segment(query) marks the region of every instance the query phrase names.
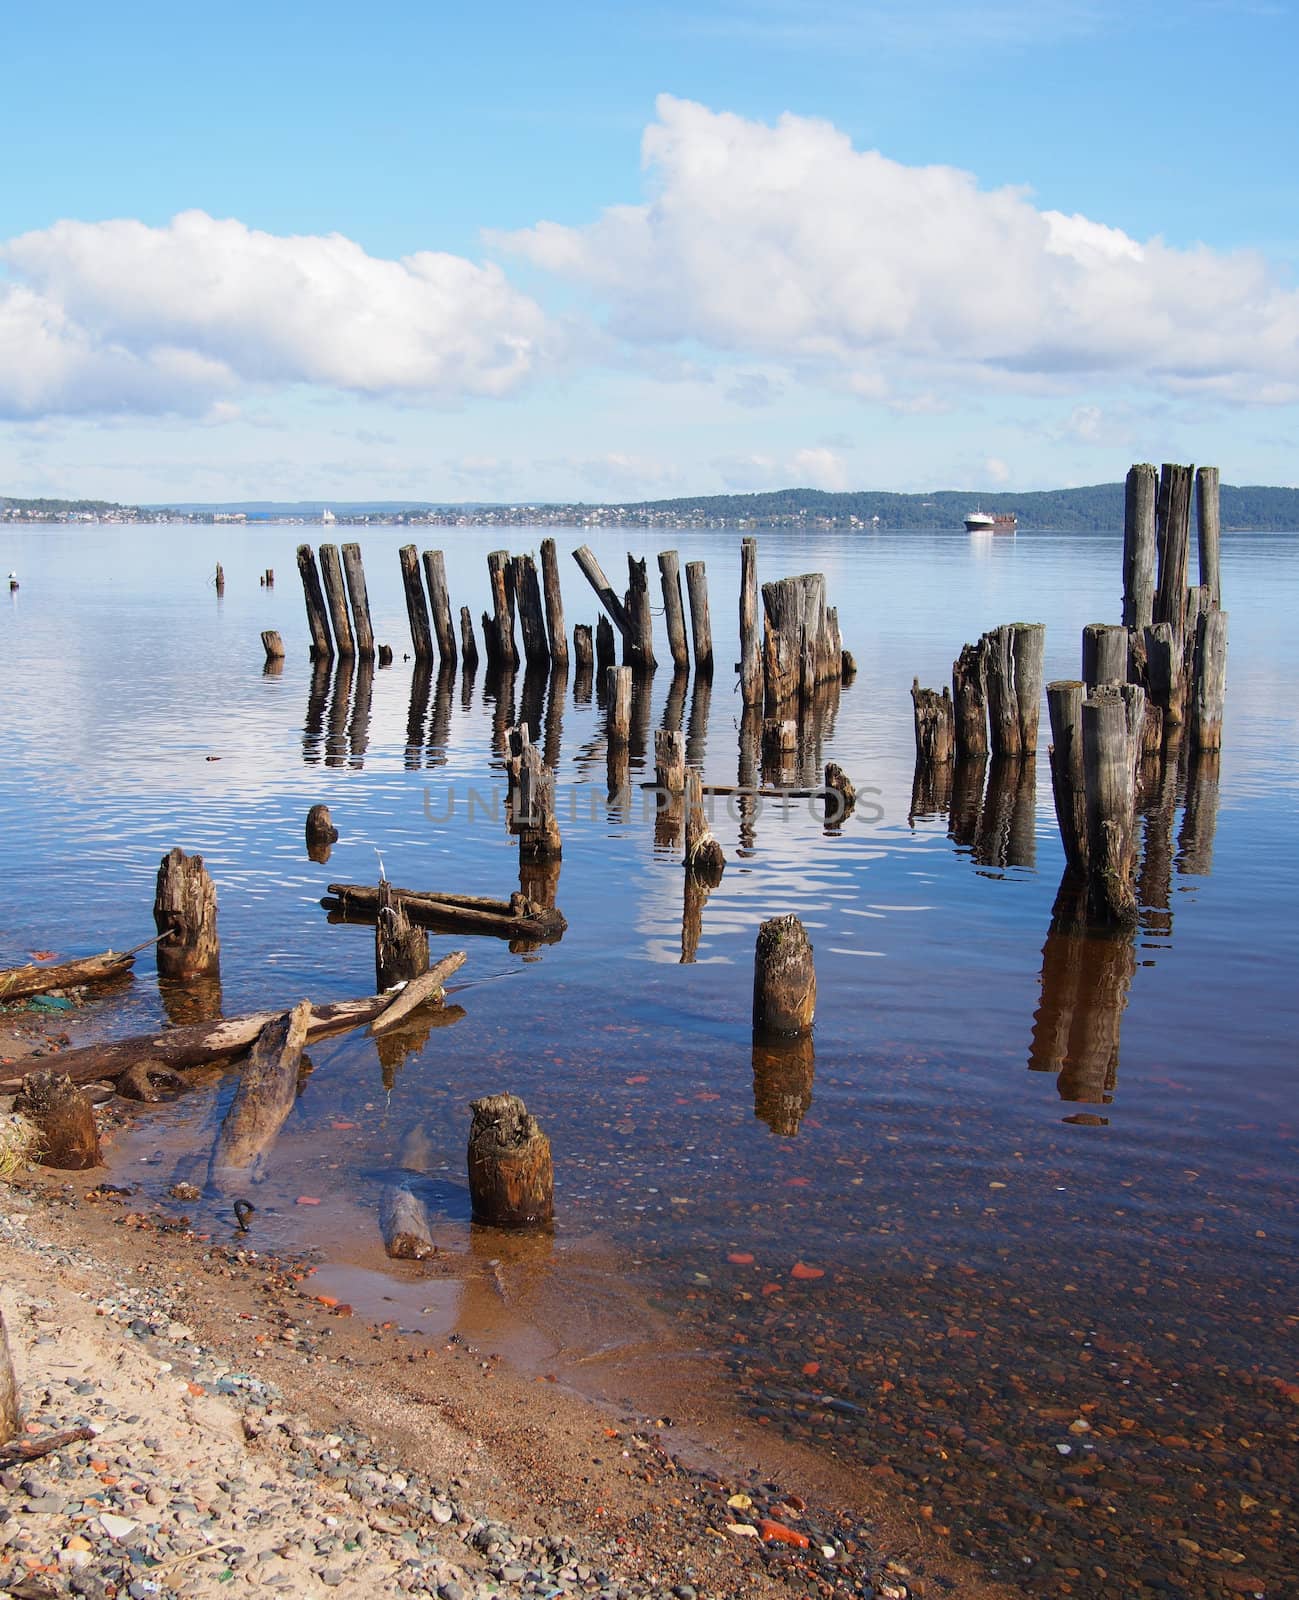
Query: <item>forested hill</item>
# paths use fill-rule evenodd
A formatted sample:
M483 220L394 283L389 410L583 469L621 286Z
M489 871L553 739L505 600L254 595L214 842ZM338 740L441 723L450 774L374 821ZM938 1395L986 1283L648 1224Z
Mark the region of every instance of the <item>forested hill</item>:
M881 525L892 528L960 526L970 510L1015 514L1021 527L1070 531L1114 531L1123 528L1124 484L1112 483L1072 489L1018 493L979 493L972 491L938 491L924 495L877 492L832 493L808 489L791 489L746 495L724 495L637 503L620 507L626 513L784 525L825 519L837 524L870 523L877 516ZM1260 531L1291 531L1299 529L1299 488L1232 486L1223 484L1221 491L1221 518L1224 529Z

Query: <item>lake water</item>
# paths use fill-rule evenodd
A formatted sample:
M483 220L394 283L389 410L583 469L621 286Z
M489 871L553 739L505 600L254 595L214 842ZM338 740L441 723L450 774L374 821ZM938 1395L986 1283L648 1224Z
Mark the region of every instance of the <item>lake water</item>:
M1006 620L1046 622L1046 679L1077 676L1081 626L1120 612L1120 535L763 534L759 579L822 569L860 672L807 740L802 782L836 760L859 787L856 816L828 829L817 805L715 806L713 826L729 860L722 884L687 916L680 853L642 812L637 783L653 775L652 730L678 718L707 783L735 784L742 771L736 634L739 534L558 529L568 623L595 620L597 606L566 552L589 540L620 588L627 549L707 560L719 668L709 696L661 666L638 713L627 774L608 772L601 707L579 686L420 681L413 672L395 551L406 530L360 529L376 629L398 660L369 679L312 675L294 553L302 528L5 528L0 553L22 582L3 608L0 964L40 947L78 954L148 938L157 861L174 844L202 854L219 888L225 1012L370 993L374 943L367 927L329 924L319 902L329 883L389 880L405 887L505 895L518 887L517 847L502 819L502 729L524 713L556 770L564 852L555 896L570 925L560 943L524 949L434 935L434 952L467 947L458 1019L385 1045L354 1035L312 1049L314 1070L255 1193L257 1247L320 1246L322 1286L430 1336L457 1330L598 1395L671 1390L717 1412L732 1404L798 1443L865 1468L887 1466L954 1542L1033 1593L1215 1595L1247 1576L1274 1595L1295 1579L1296 1072L1299 870L1299 535L1227 537L1222 582L1232 630L1221 766L1173 764L1143 820L1140 929L1130 942L1049 936L1063 865L1043 741L1035 773L961 795L913 796L912 676L939 687L962 643ZM470 1228L463 1179L468 1100L504 1088L523 1096L555 1148L555 1239L525 1245ZM813 938L820 990L813 1050L755 1055L750 1035L753 940L759 922L797 911ZM150 1194L202 1176L233 1074L140 1121L116 1159ZM382 1187L404 1172L433 1208L441 1257L421 1269L385 1260L375 1218ZM421 529L419 543L444 547L453 604L485 609L489 548L536 549L543 530ZM147 955L102 1022L107 1032L152 1028L168 1017ZM302 820L314 802L328 803L342 835L327 865L306 858ZM284 671L264 676L259 631L284 634ZM214 1199L194 1215L225 1233L230 1217Z

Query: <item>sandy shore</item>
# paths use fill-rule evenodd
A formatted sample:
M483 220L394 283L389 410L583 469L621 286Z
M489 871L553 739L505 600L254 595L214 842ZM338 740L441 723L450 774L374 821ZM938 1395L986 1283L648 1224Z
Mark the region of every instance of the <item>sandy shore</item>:
M790 1451L735 1416L660 1417L607 1408L457 1339L425 1346L386 1324L372 1326L313 1290L311 1265L217 1242L192 1230L182 1201L139 1211L109 1170L95 1174L33 1172L0 1192L0 1294L22 1387L28 1439L84 1423L95 1436L0 1474L0 1595L217 1595L248 1586L296 1595L429 1593L456 1600L493 1594L704 1597L961 1595L976 1600L1001 1593L949 1554L890 1486L888 1467L861 1474ZM55 1038L8 1029L0 1055L54 1046Z

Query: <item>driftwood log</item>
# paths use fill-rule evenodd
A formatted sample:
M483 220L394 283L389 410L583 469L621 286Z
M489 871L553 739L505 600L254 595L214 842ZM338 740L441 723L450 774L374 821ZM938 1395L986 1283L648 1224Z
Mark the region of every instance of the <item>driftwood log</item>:
M27 1118L39 1131L38 1161L43 1165L64 1170L85 1170L102 1164L98 1135L90 1099L65 1071L37 1070L24 1077L13 1109Z
M0 971L0 1002L9 1002L58 989L104 982L130 974L136 953L158 940L152 939L123 952L107 952L51 966L35 964Z
M236 1093L222 1124L213 1150L210 1177L216 1188L227 1188L231 1181L259 1180L265 1173L266 1157L296 1101L302 1057L311 1015L310 1001L304 1000L262 1029L242 1070Z
M546 1226L553 1222L553 1165L549 1141L521 1099L507 1092L471 1102L472 1119L467 1154L473 1221L499 1227L512 1228Z
M401 903L413 921L427 927L456 932L490 934L511 939L532 938L539 942L557 938L567 929L567 921L557 909L541 907L521 894L512 895L508 901L487 897L447 895L391 887L394 903ZM321 906L343 921L370 921L378 911L379 889L365 885L331 884Z
M407 1187L399 1184L388 1187L381 1197L379 1219L386 1254L393 1259L423 1261L435 1255L438 1251L432 1240L427 1211L423 1202Z
M0 1446L5 1446L17 1435L20 1423L19 1394L3 1313L0 1311Z

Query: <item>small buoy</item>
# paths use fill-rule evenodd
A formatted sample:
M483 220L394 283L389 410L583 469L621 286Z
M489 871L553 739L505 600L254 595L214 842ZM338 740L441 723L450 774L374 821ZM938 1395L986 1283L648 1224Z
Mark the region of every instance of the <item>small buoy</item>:
M255 1213L255 1206L246 1199L239 1199L233 1202L233 1211L237 1225L242 1232L247 1232L249 1220Z
M17 591L20 586L16 573L11 571L8 576L9 588L11 592Z

